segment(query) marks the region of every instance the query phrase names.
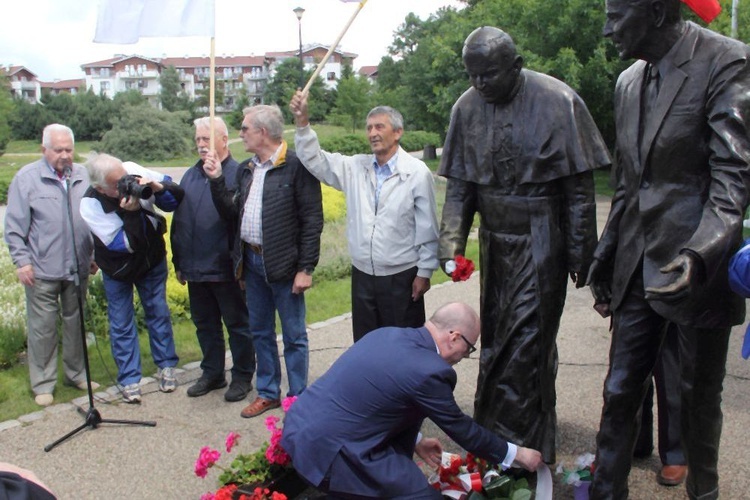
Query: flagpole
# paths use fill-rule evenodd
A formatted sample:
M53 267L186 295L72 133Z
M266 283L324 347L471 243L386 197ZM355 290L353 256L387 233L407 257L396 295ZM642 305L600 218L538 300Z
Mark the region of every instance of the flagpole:
M318 65L302 91L302 94L306 94L309 90L313 83L320 73L330 57L357 16L368 0L361 0L357 8L335 41L330 47L327 53Z
M215 98L215 37L212 36L210 42L210 60L209 69L210 73L209 78L209 121L210 125L209 136L209 150L213 151L215 146L214 135Z

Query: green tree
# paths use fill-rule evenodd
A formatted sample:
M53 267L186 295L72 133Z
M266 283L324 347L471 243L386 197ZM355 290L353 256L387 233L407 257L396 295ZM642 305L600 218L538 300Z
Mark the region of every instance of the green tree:
M203 88L196 90L196 98L194 102L195 106L199 108L204 108L207 110L209 106L210 84L209 86L207 81ZM215 108L223 105L225 97L224 89L223 85L216 84L214 91L214 98Z
M0 156L4 153L7 145L11 138L10 118L14 108L7 78L4 75L0 74Z
M150 106L126 106L121 111L120 116L115 119L111 130L104 134L101 142L94 145L93 149L111 154L127 161L161 161L178 157L188 156L192 148L192 130L187 124L190 119L186 111L169 112L156 109Z
M48 124L54 122L45 106L38 104L32 104L25 100L21 99L14 99L14 110L10 118L10 122L12 138L18 140L35 140L41 142L43 128Z
M370 98L371 86L366 78L361 78L353 74L351 67L345 66L337 86L337 94L335 104L335 112L339 114L347 116L351 122L351 131L355 132L357 122L362 122L366 114L371 107L371 100Z
M738 15L737 24L738 28L737 39L746 43L750 42L750 0L740 0L738 7ZM727 36L731 36L731 26L732 0L720 0L722 11L713 22L709 25L710 29L714 30ZM695 16L691 14L691 18L697 22L703 25L705 24ZM683 7L684 11L688 12L690 9Z
M191 111L192 106L190 102L190 98L184 90L181 83L179 74L175 67L170 65L164 68L159 79L161 89L159 93L160 102L163 110L172 112L182 110Z
M616 78L628 63L619 61L610 41L600 36L604 21L604 4L599 0L558 0L552 4L547 0L467 0L467 7L459 11L452 8L443 8L424 21L409 15L397 31L390 51L402 59L384 58L379 66L377 92L378 102L392 105L402 111L408 127L434 131L444 136L453 103L470 85L461 60L463 41L476 27L484 25L500 27L512 36L527 68L547 73L569 84L586 102L608 143L613 143L612 97Z
M131 89L123 92L119 92L114 96L113 101L115 112L117 114L126 106L136 106L149 104L147 99L139 90Z
M75 109L72 117L70 121L70 127L74 130L77 140L100 140L103 136L112 126L111 119L114 114L115 108L115 103L104 95L96 95L91 88L90 90L77 93L74 98Z
M225 120L227 125L232 128L238 129L241 127L244 116L243 110L251 104L247 90L243 87L238 92L238 96L235 102L234 108L230 113L226 115Z
M300 82L300 64L298 58L288 58L280 63L265 89L263 101L267 104L275 104L279 106L287 123L292 123L293 118L288 108L289 103ZM322 79L318 76L311 86L309 93L309 112L311 121L316 122L324 120L332 108L335 97L331 92L326 89ZM304 71L304 77L305 83L312 75L312 71Z

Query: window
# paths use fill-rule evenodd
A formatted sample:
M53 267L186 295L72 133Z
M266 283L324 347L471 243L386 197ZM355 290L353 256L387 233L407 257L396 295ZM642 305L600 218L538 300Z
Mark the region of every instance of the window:
M336 79L336 73L334 72L328 72L327 75L327 80L330 81L335 81Z
M108 91L110 88L110 82L108 81L102 81L100 84L100 89L103 91Z
M108 68L100 68L99 72L99 76L104 77L109 77L110 75L110 69Z

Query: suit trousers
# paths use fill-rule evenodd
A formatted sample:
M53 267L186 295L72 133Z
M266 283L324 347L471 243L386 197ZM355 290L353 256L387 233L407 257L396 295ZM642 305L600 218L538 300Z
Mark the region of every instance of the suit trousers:
M610 350L610 366L604 385L604 403L597 441L596 470L590 494L591 499L626 499L628 495L628 477L631 467L631 458L637 435L639 412L669 321L656 313L645 299L642 278L638 272L620 308L614 312L613 332ZM730 328L700 328L678 325L681 366L681 438L688 465L687 492L690 499L718 499L718 478L717 463L722 424L721 399Z
M26 293L28 361L31 386L35 395L44 394L51 394L54 390L57 379L57 359L59 340L57 333L57 320L62 312L62 341L64 377L67 382L76 383L85 381L85 373L83 353L83 339L81 335L79 309L74 281L54 280L44 280L37 278L33 286L24 288ZM87 279L82 281L82 293L86 293Z
M425 324L425 313L424 296L417 301L412 300L412 284L417 275L418 269L414 267L393 275L383 276L373 276L352 267L352 283L351 288L352 310L353 338L355 342L362 338L366 334L378 328L389 326L418 328Z
M225 379L225 363L226 347L222 319L228 334L228 340L233 362L232 370L232 381L251 381L255 371L255 352L250 328L245 294L236 281L202 282L189 281L188 286L191 316L196 329L196 333L203 356L201 363L202 377L210 380Z
M642 406L641 428L636 444L634 455L644 457L650 455L653 448L653 413L654 391L656 395L658 410L658 452L662 465L685 465L686 463L680 440L680 416L681 406L679 346L679 330L675 324L669 323L664 341L653 372L653 383L650 383Z

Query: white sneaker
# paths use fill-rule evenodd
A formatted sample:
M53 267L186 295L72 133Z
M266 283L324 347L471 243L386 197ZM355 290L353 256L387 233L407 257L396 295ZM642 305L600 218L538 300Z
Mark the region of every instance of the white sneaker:
M174 367L166 367L157 371L157 379L159 379L159 391L167 393L172 392L176 390L177 386L177 381Z
M122 395L124 402L132 404L140 404L142 395L141 394L141 389L139 383L133 383L135 384L130 384L122 388Z
M37 405L45 407L50 406L53 402L53 395L50 393L42 393L44 394L39 394L35 396L35 401Z

